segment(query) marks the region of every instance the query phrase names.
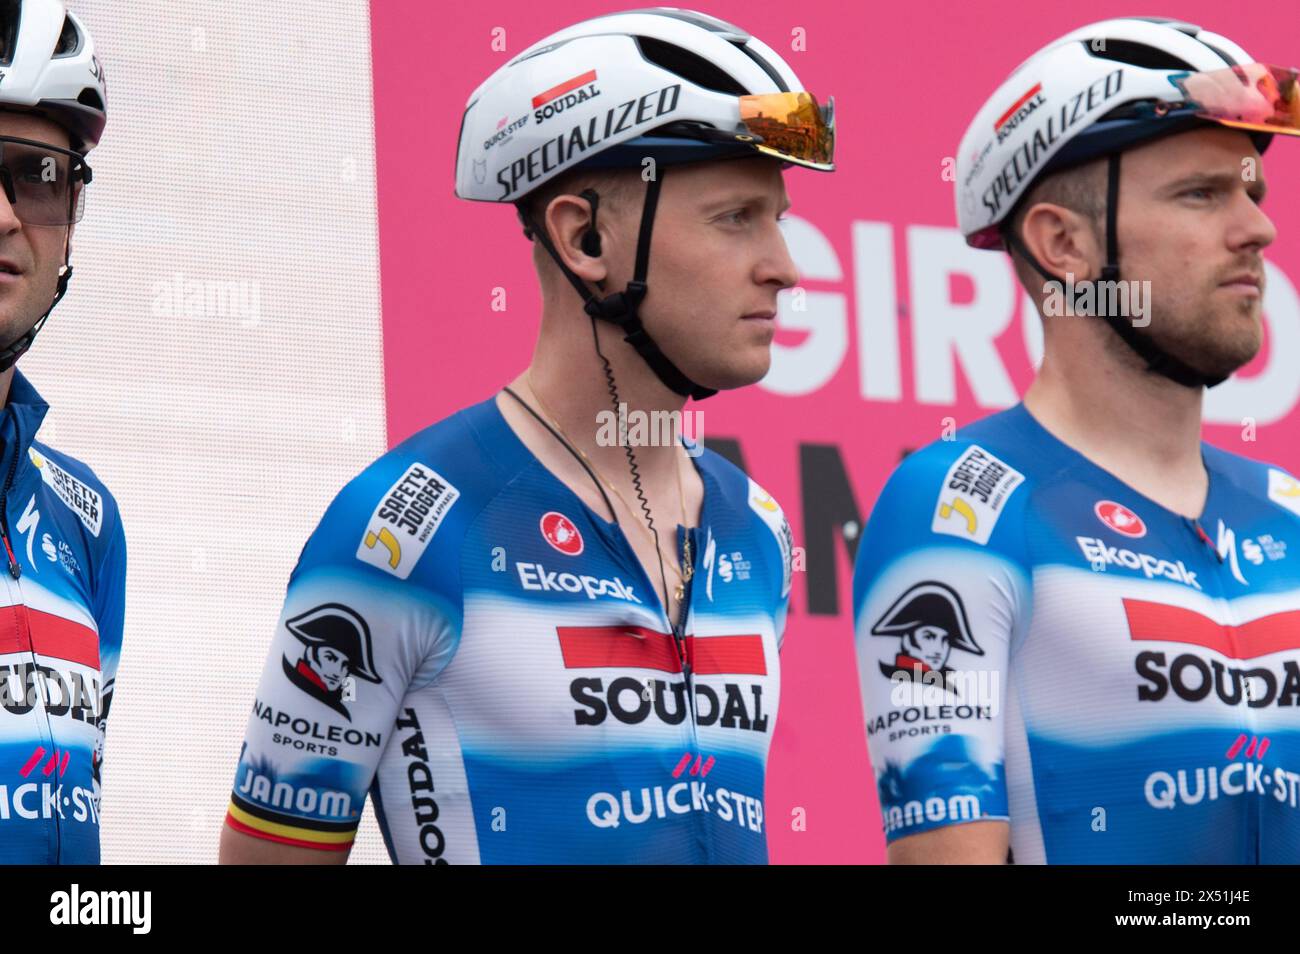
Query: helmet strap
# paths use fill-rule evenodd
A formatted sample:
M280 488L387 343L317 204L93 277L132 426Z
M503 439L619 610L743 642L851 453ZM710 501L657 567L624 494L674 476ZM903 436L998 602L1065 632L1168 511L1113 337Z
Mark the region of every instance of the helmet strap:
M0 349L0 374L13 366L24 353L29 349L51 313L66 293L72 270L70 263L69 239L65 234L65 261L61 267L56 290L52 303L42 316L35 322L31 328L15 341Z
M653 224L664 170L661 166L648 182L641 217L633 278L623 291L600 298L565 264L544 228L534 223L526 209L521 212L526 229L534 234L570 283L584 300L584 309L590 317L615 324L624 334L624 340L632 346L666 387L682 396L701 400L715 394L716 390L703 387L690 380L662 351L646 330L637 312L648 291L646 281ZM599 194L589 189L580 194L591 203L593 230ZM597 245L587 234L583 240L584 251Z
M1102 314L1108 326L1147 364L1147 370L1157 373L1176 383L1189 388L1213 387L1225 380L1226 376L1211 377L1203 374L1162 349L1148 335L1141 333L1125 315ZM1117 152L1108 155L1106 218L1106 262L1095 285L1094 301L1103 301L1103 290L1098 283L1113 283L1119 281L1117 225L1121 154ZM1061 279L1048 271L1029 251L1018 233L1008 230L1006 237L1009 245L1038 271L1046 280L1059 283Z

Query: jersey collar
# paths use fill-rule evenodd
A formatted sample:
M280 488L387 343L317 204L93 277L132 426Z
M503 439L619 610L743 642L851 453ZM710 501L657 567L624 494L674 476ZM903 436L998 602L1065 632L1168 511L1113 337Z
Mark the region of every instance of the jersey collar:
M48 404L21 371L15 369L6 403L0 418L0 488L4 484L11 467L15 466L15 454L19 457L16 463L14 480L10 492L22 483L25 472L22 458L28 456L33 440L49 409Z

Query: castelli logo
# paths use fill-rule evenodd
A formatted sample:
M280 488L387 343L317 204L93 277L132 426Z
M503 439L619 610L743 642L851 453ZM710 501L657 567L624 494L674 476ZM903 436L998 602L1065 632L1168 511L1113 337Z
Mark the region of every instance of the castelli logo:
M1144 536L1147 531L1144 523L1138 515L1128 508L1113 501L1098 501L1095 505L1094 510L1098 518L1109 528L1125 536L1132 538L1138 538Z
M566 555L575 556L581 553L584 548L583 540L576 526L565 516L557 512L548 512L541 517L540 528L543 536L554 549Z

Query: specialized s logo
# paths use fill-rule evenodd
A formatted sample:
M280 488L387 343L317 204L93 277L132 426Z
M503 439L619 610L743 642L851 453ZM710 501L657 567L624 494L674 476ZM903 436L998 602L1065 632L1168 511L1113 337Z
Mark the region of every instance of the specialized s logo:
M355 555L360 560L402 579L408 578L444 518L459 497L458 489L427 465L416 463L409 466L397 482L391 486L370 518L364 535Z
M932 532L959 537L981 545L986 545L1010 495L1024 482L1023 474L977 445L971 445L950 467L945 477L931 525Z
M878 662L881 673L891 679L899 678L916 682L927 681L927 674L936 673L946 689L958 694L953 678L955 670L948 665L951 650L958 649L977 655L985 654L973 638L964 605L956 591L946 584L927 580L910 587L881 617L872 628L871 635L901 638L900 646L892 663Z
M349 677L357 677L376 684L383 682L374 667L369 629L365 621L355 611L341 604L329 603L315 608L286 621L287 629L304 644L305 649L295 665L285 656L282 661L284 671L291 683L351 721L350 711L343 705L345 688L349 683Z

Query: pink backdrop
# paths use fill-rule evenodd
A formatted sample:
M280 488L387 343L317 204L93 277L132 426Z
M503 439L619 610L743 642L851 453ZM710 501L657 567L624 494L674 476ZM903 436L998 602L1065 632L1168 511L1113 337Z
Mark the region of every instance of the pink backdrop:
M860 711L849 617L851 563L844 537L822 530L810 541L807 473L834 487L837 453L864 519L900 452L936 440L947 416L962 424L991 412L998 368L956 369L952 399L942 396L943 367L927 386L914 366L913 329L918 304L933 318L945 307L979 300L985 314L1001 292L960 273L964 259L947 249L954 224L952 183L941 176L971 115L1011 69L1044 42L1090 20L1133 13L1131 3L1096 2L1084 13L1077 8L1002 2L876 4L864 11L839 3L726 2L701 4L700 10L741 24L788 57L810 91L836 96L839 171L830 176L792 169L786 177L794 215L812 225L830 245L819 260L811 240L796 253L811 298L819 291L817 330L783 329L777 344L819 355L827 380L805 395L775 394L759 386L708 400L706 436L738 440L749 471L782 502L812 572L797 574L783 656L783 690L766 795L773 862L877 862L883 859L883 839ZM372 0L373 72L389 444L491 393L523 367L530 355L539 305L534 274L511 208L459 201L453 194L455 142L466 98L495 68L542 36L578 19L620 9L607 3L430 4L425 0ZM1273 197L1266 206L1281 235L1267 257L1295 282L1300 278L1300 142L1277 141L1264 162ZM1233 9L1197 0L1166 12L1231 36L1263 61L1295 63L1300 53L1262 7ZM1300 470L1296 402L1287 396L1281 418L1259 428L1256 443L1242 444L1240 426L1207 426L1209 441ZM996 338L996 355L1018 393L1033 373L1017 315ZM510 307L504 314L490 309L493 287L506 288ZM807 51L791 52L792 29L803 27ZM785 824L795 807L805 810L806 831ZM1266 350L1243 374L1259 374L1273 358ZM493 29L506 30L507 52L492 50ZM931 353L933 332L917 336L916 351ZM890 355L889 328L897 329L898 357ZM893 249L891 270L876 248ZM877 329L865 335L859 323L875 319ZM1020 306L1006 296L1006 316Z

